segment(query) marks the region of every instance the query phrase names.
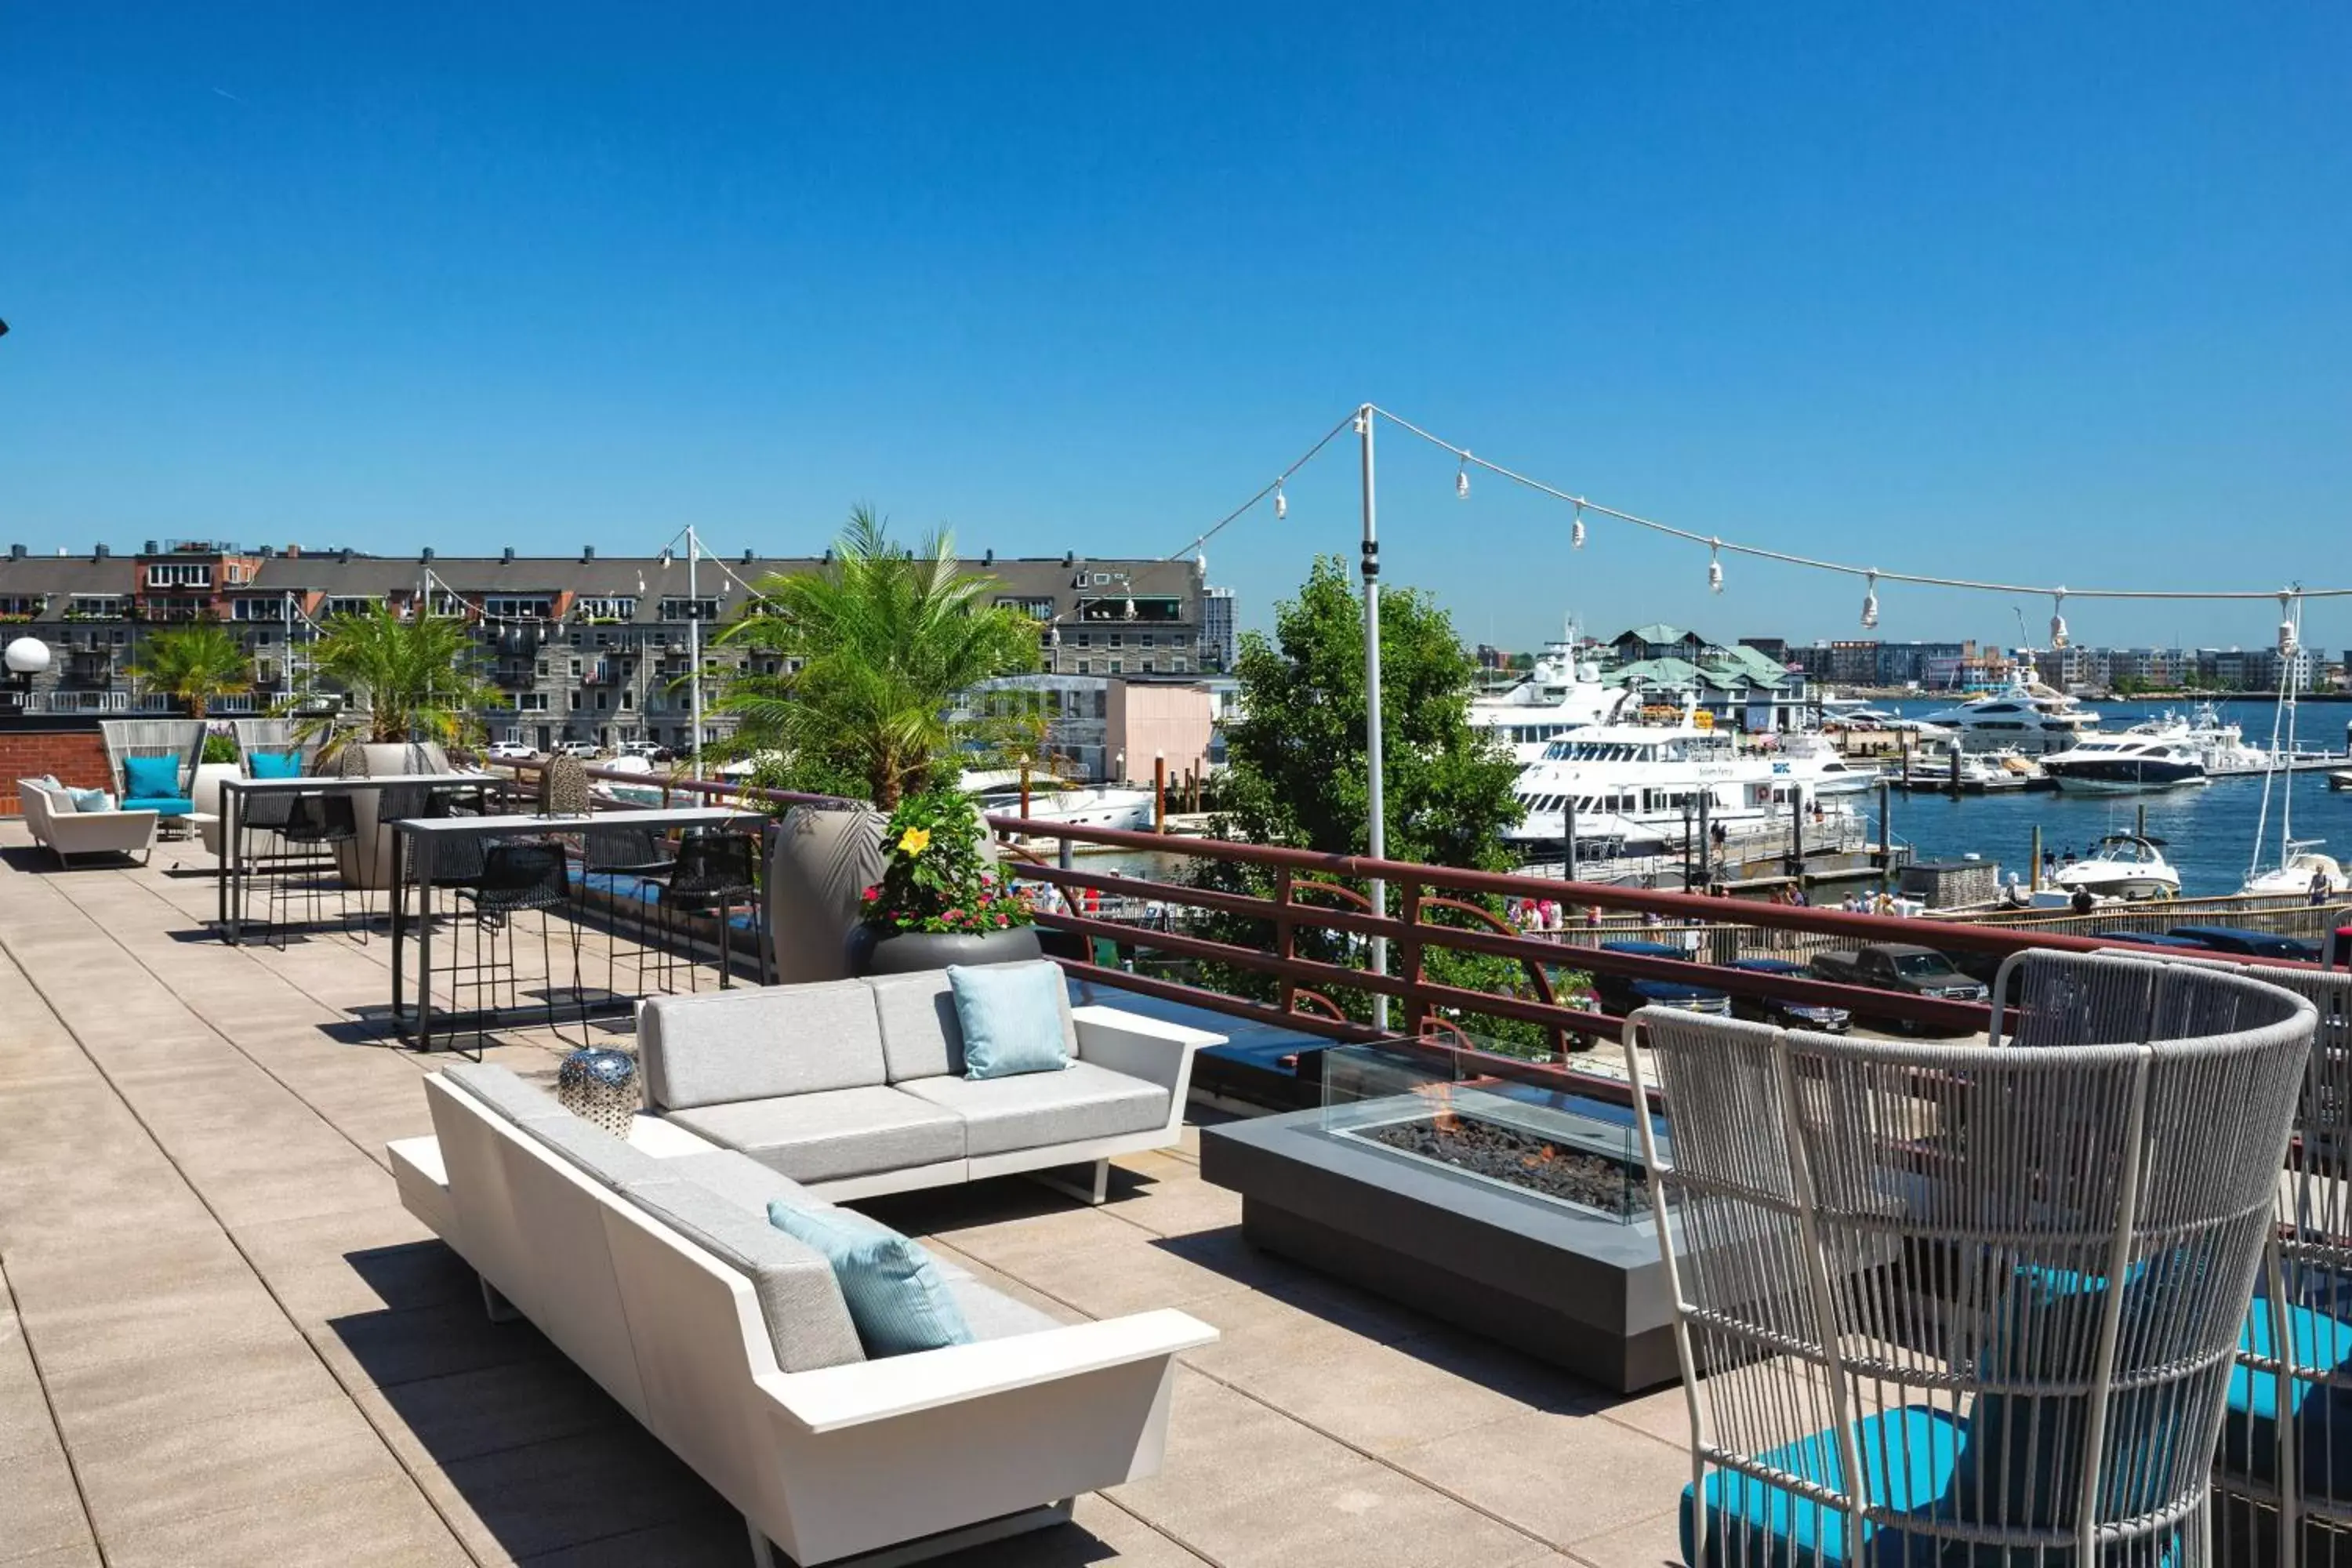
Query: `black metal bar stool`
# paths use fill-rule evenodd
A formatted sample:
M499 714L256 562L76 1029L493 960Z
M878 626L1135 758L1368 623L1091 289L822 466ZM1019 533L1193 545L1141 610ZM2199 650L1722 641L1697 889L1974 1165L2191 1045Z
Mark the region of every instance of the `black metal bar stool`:
M717 829L689 829L679 842L676 866L667 883L667 900L682 914L715 910L718 932L717 959L721 989L731 986L731 912L738 902L755 906L758 894L758 840L751 835ZM760 942L761 984L770 980L765 942ZM685 928L689 965L694 960L694 940L690 924Z
M453 963L448 970L456 1012L474 1014L478 1053L484 1038L486 1017L520 1005L513 942L515 917L532 910L540 911L545 1019L550 1030L565 1038L555 1005L559 987L552 962L550 912L567 904L570 894L566 854L561 841L551 839L499 839L481 847L478 868L461 879L443 878L436 867L434 885L450 887L457 897L470 901L475 939L475 962ZM586 1044L586 1004L581 978L578 926L571 926L571 1001L581 1025L581 1044ZM506 946L503 960L498 952L501 936ZM474 1005L464 1005L469 993Z
M357 843L358 835L353 802L347 793L295 795L283 824L275 827L286 859L298 861ZM301 889L289 889L287 865L271 881L270 920L273 940L282 948L288 930L282 917L285 905L299 892L307 895L307 924L318 923L322 904L317 866L310 867ZM351 928L350 889L337 869L335 876L339 924L347 933ZM366 942L372 910L365 890L362 889L359 930L361 941Z
M607 931L616 936L622 927L620 879L628 878L636 884L629 899L635 906L636 960L635 995L646 995L647 956L653 957L662 991L675 990L677 958L667 941L656 951L651 939L657 924L667 931L669 897L666 881L678 863L667 841L647 828L616 825L594 826L583 833L581 892L583 907L592 889L591 878L606 877L605 893L611 907ZM617 953L608 941L607 994L617 995Z

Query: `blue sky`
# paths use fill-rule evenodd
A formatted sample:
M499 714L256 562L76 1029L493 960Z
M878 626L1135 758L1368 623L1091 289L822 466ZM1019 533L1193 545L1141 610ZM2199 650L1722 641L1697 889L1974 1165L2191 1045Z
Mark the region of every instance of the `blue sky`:
M856 500L1000 552L1170 553L1366 398L1573 490L1706 531L1899 569L2151 587L2352 580L2341 544L2352 480L2352 148L2343 132L2352 15L2340 5L1557 5L1341 8L628 6L18 5L0 21L0 536L45 550L177 533L376 549L650 550L691 520L722 550L816 548ZM1732 560L1723 597L1706 594L1704 553L1602 524L1571 554L1563 510L1485 480L1458 503L1452 459L1383 431L1381 494L1389 580L1436 592L1467 637L1529 645L1572 609L1595 629L1664 618L1724 635L1856 636L1857 584ZM1354 554L1355 456L1339 443L1291 486L1286 522L1261 509L1213 543L1209 561L1256 624L1318 550ZM2276 609L2074 605L2079 641L2267 641ZM2015 637L2011 600L1887 588L1880 636ZM2352 610L2313 609L2310 639L2352 642Z

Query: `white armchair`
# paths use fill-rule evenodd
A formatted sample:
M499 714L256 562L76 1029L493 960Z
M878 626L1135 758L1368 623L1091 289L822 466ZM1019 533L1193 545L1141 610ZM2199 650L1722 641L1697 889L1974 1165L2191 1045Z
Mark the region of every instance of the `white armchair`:
M19 779L17 788L23 817L36 843L53 851L65 865L76 855L136 854L144 863L151 854L159 815L152 810L79 811L67 789L37 780Z

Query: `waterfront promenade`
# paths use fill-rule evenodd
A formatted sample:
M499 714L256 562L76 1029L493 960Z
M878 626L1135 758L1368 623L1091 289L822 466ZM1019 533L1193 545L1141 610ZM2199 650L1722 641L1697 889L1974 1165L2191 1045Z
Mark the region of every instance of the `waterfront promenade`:
M0 1564L740 1564L748 1558L740 1519L526 1325L486 1321L469 1272L397 1204L383 1145L430 1131L419 1079L436 1065L382 1038L390 948L338 938L228 949L205 931L214 889L196 848L160 845L151 868L57 870L14 823L0 825ZM1245 1247L1234 1196L1200 1182L1191 1137L1181 1153L1120 1160L1110 1204L1088 1210L1017 1179L864 1205L1003 1288L1064 1319L1180 1306L1223 1332L1180 1370L1167 1467L1159 1478L1079 1500L1075 1525L945 1560L998 1568L1104 1563L1646 1568L1675 1558L1674 1505L1689 1470L1679 1389L1624 1400ZM528 1031L488 1053L519 1071L550 1079L562 1045ZM590 933L583 964L601 973L604 939Z

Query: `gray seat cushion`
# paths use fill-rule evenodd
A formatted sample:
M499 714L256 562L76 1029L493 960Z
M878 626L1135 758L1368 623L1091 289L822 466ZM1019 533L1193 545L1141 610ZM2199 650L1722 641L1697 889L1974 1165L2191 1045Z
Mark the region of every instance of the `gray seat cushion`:
M949 1291L963 1313L976 1341L990 1341L1056 1329L1064 1325L1053 1317L971 1278L967 1272L946 1276Z
M668 1119L711 1142L740 1151L800 1183L822 1182L958 1160L965 1156L965 1124L952 1112L886 1086L877 1085L715 1105L671 1112Z
M723 994L656 999L646 1004L640 1014L639 1046L647 1095L653 1104L671 1110L879 1084L885 1081L884 1056L873 994L861 981L845 981L782 987L748 987Z
M551 1094L497 1064L452 1064L445 1075L504 1119L601 1184L617 1190L631 1183L664 1177L664 1163L566 1110Z
M548 1091L525 1080L507 1068L495 1064L457 1062L441 1068L442 1075L509 1121L520 1123L534 1120L570 1116Z
M693 1181L766 1224L769 1204L781 1199L801 1208L824 1206L824 1202L775 1169L733 1149L719 1149L704 1152L669 1158L660 1162L665 1173L674 1178Z
M1028 1073L974 1081L959 1077L939 1077L897 1085L897 1090L958 1114L965 1121L968 1155L975 1157L1150 1131L1166 1124L1170 1103L1167 1089L1081 1060L1062 1070Z
M780 1369L799 1372L862 1362L863 1349L828 1260L820 1252L769 1224L763 1216L754 1219L730 1201L696 1181L661 1180L632 1184L624 1194L651 1217L698 1244L751 1281Z
M865 983L872 988L881 1030L888 1081L894 1083L948 1075L960 1076L965 1071L961 1037L950 981L944 971L922 971L905 974L872 977ZM1065 984L1056 986L1066 1056L1077 1056L1076 1033ZM1053 968L1059 979L1059 967L1047 961L1026 961L1039 967Z

